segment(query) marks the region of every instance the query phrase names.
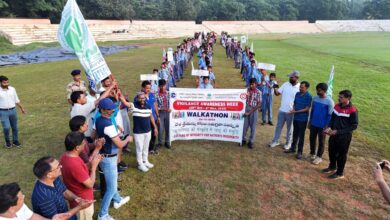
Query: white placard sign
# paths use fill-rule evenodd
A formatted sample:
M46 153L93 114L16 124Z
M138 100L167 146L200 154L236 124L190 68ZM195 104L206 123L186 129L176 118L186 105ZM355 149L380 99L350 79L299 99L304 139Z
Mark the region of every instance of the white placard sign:
M247 42L247 37L245 36L241 36L241 40L240 38L241 44L246 44Z
M276 69L276 65L272 64L264 63L258 63L258 69L263 69L271 71L275 71Z
M244 122L244 116L246 104L246 89L200 89L178 88L170 88L169 94L170 96L170 108L172 111L170 114L170 141L181 140L191 140L195 139L208 140L215 140L241 143L242 139Z
M158 79L158 75L156 74L141 74L140 76L140 80L143 81L149 81L147 80L157 81Z
M209 72L210 71L206 70L193 69L191 73L192 73L193 76L209 76Z
M168 62L170 62L174 60L173 53L173 51L169 51L168 50L167 55Z

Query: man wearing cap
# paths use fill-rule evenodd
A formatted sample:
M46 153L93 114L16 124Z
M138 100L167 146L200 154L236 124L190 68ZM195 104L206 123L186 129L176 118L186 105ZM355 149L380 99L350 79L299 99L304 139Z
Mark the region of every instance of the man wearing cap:
M85 93L87 90L87 88L85 82L81 80L81 70L76 69L71 72L72 78L73 76L73 81L68 84L66 89L67 93L67 97L69 104L72 104L70 97L73 91L81 91Z
M99 165L104 174L106 185L106 191L101 202L101 206L98 217L99 220L111 220L112 218L108 213L109 207L112 200L114 201L114 208L117 209L129 201L130 197L121 197L118 192L117 188L118 176L118 171L117 167L118 155L119 149L123 148L130 142L132 142L132 136L128 136L123 140L120 139L119 133L112 122L111 117L117 107L115 103L109 98L105 98L100 101L98 106L102 117L97 118L95 123L96 131L98 138L105 138L105 143L100 151L100 153L104 158Z
M279 141L282 130L285 123L287 124L286 142L283 149L287 150L291 147L293 127L293 114L290 114L291 110L293 110L294 102L296 94L299 92L300 84L298 81L299 77L299 71L294 71L288 75L289 79L289 82L285 82L280 88L275 88L274 92L276 96L282 95L280 109L279 107L278 119L273 140L269 145L271 147L275 147L280 145Z
M0 76L0 87L1 85L0 94L0 114L1 122L3 127L3 131L5 142L5 147L10 148L12 147L9 134L12 127L13 145L17 147L21 147L18 137L18 133L17 114L15 107L18 106L23 114L25 114L25 110L20 101L16 92L15 88L9 85L9 79L5 76Z

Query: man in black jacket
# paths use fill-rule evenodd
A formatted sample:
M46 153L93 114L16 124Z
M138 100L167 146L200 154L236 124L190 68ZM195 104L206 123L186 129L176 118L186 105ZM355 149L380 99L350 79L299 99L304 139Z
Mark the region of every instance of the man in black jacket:
M344 90L339 93L338 101L340 102L334 107L331 119L328 126L324 131L324 133L330 136L329 141L329 157L330 163L328 168L322 170L323 173L330 173L337 171L328 177L330 179L339 179L344 178L343 172L347 160L347 156L352 137L352 133L358 126L358 114L357 110L350 101L352 96L352 92L348 90Z

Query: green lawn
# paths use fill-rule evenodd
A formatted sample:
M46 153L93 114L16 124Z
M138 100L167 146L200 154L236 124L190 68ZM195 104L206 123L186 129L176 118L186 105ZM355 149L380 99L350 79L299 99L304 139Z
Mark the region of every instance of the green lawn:
M297 161L291 156L286 156L281 149L269 149L265 146L271 140L274 127L259 125L254 150L239 147L235 144L209 141L173 142L173 150L162 150L160 155L151 157L151 162L157 166L145 174L137 171L134 153L125 155L125 160L131 166L121 177L122 194L131 196L130 203L118 211L110 210L116 219L318 219L388 219L390 211L371 177L372 162L390 155L388 147L390 127L386 122L389 117L390 105L389 90L390 80L388 68L390 55L386 41L389 35L381 33L358 33L354 34L290 35L265 35L253 36L257 61L276 63L279 82L285 81L287 73L295 69L301 70L302 79L312 83L312 94L316 83L328 80L330 68L333 63L336 69L334 94L341 89L352 89L353 101L359 109L360 125L353 142L344 180L335 182L329 181L318 171L327 165L327 159L319 166L312 165L307 161ZM82 68L77 60L1 68L0 74L9 76L28 112L27 116L19 114L20 136L24 147L20 149L0 149L0 184L13 181L19 182L27 196L26 201L30 205L30 196L35 179L32 173L32 164L43 155L59 156L64 150L63 139L68 131L69 107L65 99L65 87L71 78L69 73L73 68ZM120 42L128 44L143 44L141 48L109 56L105 59L124 91L133 96L140 86L139 74L149 72L160 64L162 47L174 47L181 39L166 39L155 41ZM233 69L233 61L226 59L222 48L217 45L214 62L218 88L241 88L243 84L237 70ZM186 78L179 83L180 87L194 87L194 82L187 72ZM22 49L0 44L1 54ZM274 108L275 117L279 101L276 97ZM95 207L99 207L99 195ZM305 152L309 149L306 141Z

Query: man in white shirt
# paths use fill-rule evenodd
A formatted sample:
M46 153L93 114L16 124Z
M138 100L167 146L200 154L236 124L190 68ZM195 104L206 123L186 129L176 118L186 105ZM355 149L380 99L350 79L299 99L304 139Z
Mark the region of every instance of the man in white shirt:
M25 205L24 200L25 197L17 183L11 183L9 184L5 184L0 186L0 220L45 220L47 219L33 212ZM57 215L53 216L52 220L63 220L67 219L72 216L68 213L57 214Z
M276 125L274 137L272 143L269 144L270 147L275 147L280 145L279 141L282 130L285 123L287 124L286 142L283 148L287 150L291 147L293 128L293 116L295 115L288 113L293 109L295 97L296 93L299 92L300 83L298 82L299 76L299 71L294 71L288 75L289 79L289 82L285 82L280 88L275 88L274 92L276 96L282 95L281 100L281 105L279 109L277 125Z
M100 101L101 100L109 96L111 92L115 87L117 85L115 81L111 86L107 88L101 96L95 100L91 102L88 102L85 93L81 91L76 91L71 94L71 100L73 104L70 114L71 118L75 116L80 115L84 116L87 120L88 126L88 130L84 133L88 140L91 136L93 125L92 118L92 114L95 110L96 107Z
M11 127L12 129L13 145L17 147L22 147L18 139L18 133L17 116L16 105L18 106L23 114L25 114L25 110L22 105L20 101L16 92L15 88L9 85L9 79L5 76L0 76L0 87L1 85L0 94L0 115L5 141L5 147L10 148L12 147L9 135Z

